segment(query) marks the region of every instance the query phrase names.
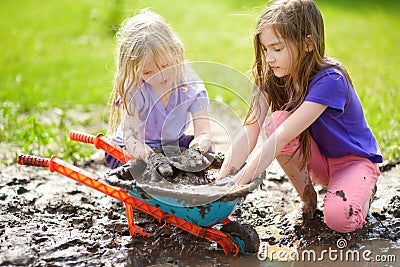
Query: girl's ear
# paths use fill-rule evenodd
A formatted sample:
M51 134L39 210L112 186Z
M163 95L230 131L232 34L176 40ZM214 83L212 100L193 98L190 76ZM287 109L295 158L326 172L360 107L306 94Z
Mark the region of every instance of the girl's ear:
M314 48L313 43L313 39L311 35L307 35L305 39L304 46L305 51L307 52L311 52L313 49Z

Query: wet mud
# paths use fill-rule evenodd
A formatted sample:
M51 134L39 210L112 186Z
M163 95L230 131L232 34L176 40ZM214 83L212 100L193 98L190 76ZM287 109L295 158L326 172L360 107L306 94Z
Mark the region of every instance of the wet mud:
M198 151L194 149L189 149L170 146L165 146L164 150L158 149L150 155L147 164L140 160L136 159L130 161L124 165L112 170L106 172L104 177L108 178L113 175L118 179L113 183L118 183L118 181L130 181L134 180L143 183L151 183L156 184L163 181L176 185L202 185L209 184L215 181L216 175L224 160L224 155L221 153L208 153L202 154Z
M223 155L220 153L215 154L207 153L203 155L196 150L190 149L177 150L168 145L165 153L158 152L151 155L147 164L140 160L132 160L122 166L107 172L104 176L105 181L109 184L120 187L128 191L138 191L141 196L146 199L163 197L166 198L177 199L180 206L189 207L195 207L200 205L207 204L217 201L222 202L231 201L243 198L249 193L255 190L262 182L265 177L265 172L248 184L234 187L233 182L229 182L229 177L223 182L216 185L216 178L219 170L223 162ZM174 150L173 154L170 152Z
M233 256L225 254L215 243L193 235L165 222L158 222L154 217L134 209L135 222L153 237L130 236L123 203L65 177L42 168L12 165L2 165L0 169L0 199L2 207L0 213L0 266L7 266L200 266L271 266L258 260L255 254ZM390 251L397 254L397 263L375 266L399 266L400 258L400 165L396 165L383 173L364 228L348 234L343 234L330 230L323 222L323 207L322 200L325 193L322 187L315 186L318 194L318 208L313 218L306 225L301 220L299 196L281 170L275 169L270 170L261 184L235 207L231 217L241 223L251 225L257 232L261 242L271 247L294 249L304 249L323 246L336 246L337 239L347 239L348 248L362 250L367 243L377 244L374 252ZM101 177L109 171L100 159L96 159L80 167ZM288 266L287 263L276 263L272 266Z

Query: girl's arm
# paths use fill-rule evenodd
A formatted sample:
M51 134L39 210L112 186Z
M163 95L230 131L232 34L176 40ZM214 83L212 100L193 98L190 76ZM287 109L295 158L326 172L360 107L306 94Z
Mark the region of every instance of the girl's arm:
M207 108L202 109L196 112L192 113L194 132L194 139L191 143L190 147L193 148L199 149L200 152L203 153L207 152L210 148L212 144L212 140L210 126L209 118Z
M140 120L136 111L132 114L128 114L126 110L121 110L121 117L123 136L123 140L127 151L133 158L140 159L147 163L148 161L148 154L153 152L153 150L141 140L140 131L139 133L140 125Z
M251 182L252 178L256 177L264 171L272 162L280 152L287 144L311 125L323 112L327 107L327 106L312 102L305 101L302 105L281 124L267 139L263 144L262 147L255 151L249 159L247 164L235 175L234 179L237 184L245 184Z
M261 96L259 102L260 107L260 111L255 115L256 119L254 123L250 124L244 125L238 134L235 136L227 153L217 179L218 180L235 173L239 171L254 148L256 146L261 127L266 117L269 107L267 102L268 100Z

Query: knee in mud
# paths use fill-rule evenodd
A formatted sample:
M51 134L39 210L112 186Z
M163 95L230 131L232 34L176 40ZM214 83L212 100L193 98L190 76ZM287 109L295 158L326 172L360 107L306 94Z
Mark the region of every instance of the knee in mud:
M331 203L334 205L325 205L328 203L325 203L324 212L324 220L327 226L333 230L342 233L347 233L352 232L362 227L365 223L365 217L362 210L362 207L356 204L347 204L338 205L338 203Z

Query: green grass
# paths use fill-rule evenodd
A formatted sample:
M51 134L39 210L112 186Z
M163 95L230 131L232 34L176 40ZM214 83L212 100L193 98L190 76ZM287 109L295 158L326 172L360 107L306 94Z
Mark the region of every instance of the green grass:
M356 89L363 104L365 114L370 125L377 137L386 160L400 159L400 134L400 114L398 106L400 97L398 93L400 86L400 81L397 77L400 64L400 54L398 50L400 46L400 38L398 13L400 9L400 2L394 1L368 1L319 1L325 20L327 43L327 53L339 59L349 71Z
M124 18L133 14L135 9L148 7L164 16L184 42L188 61L207 61L225 64L233 70L219 74L226 77L217 77L215 72L205 70L206 79L229 80L231 71L245 73L253 62L252 33L257 19L262 12L266 1L213 1L209 0L177 1L129 0L73 1L14 0L3 2L0 11L0 34L1 38L0 77L0 141L13 143L21 146L21 152L41 153L45 156L60 151L67 157L79 158L81 148L62 141L63 137L68 135L69 127L89 128L94 132L103 131L108 111L107 104L112 86L114 71L115 42L114 37L116 27ZM376 135L386 159L391 160L400 158L399 137L400 114L398 109L400 81L397 77L400 59L400 22L397 18L400 7L399 1L337 1L319 0L318 4L325 19L327 54L340 60L349 71L363 104L368 122ZM210 96L220 98L242 111L243 116L245 111L234 95L214 86L208 86ZM81 120L69 114L74 110L91 111L94 106L101 111L93 114L93 121ZM48 116L57 108L65 115ZM248 96L247 90L236 87L240 95ZM62 145L57 148L52 147L52 141ZM52 117L56 120L50 121L45 117ZM33 141L37 145L27 145Z

